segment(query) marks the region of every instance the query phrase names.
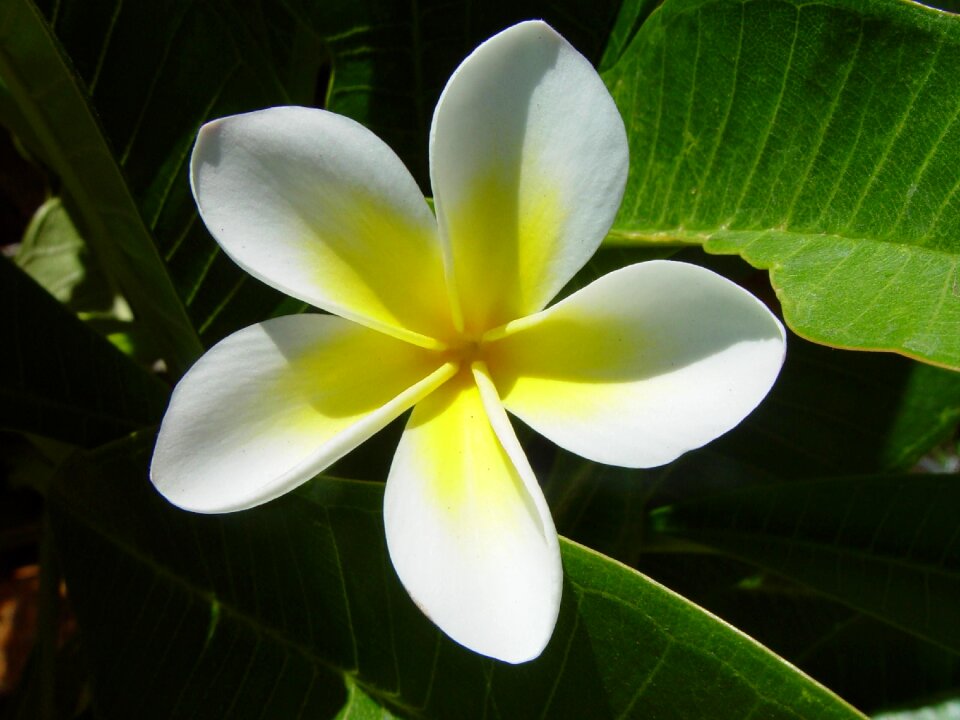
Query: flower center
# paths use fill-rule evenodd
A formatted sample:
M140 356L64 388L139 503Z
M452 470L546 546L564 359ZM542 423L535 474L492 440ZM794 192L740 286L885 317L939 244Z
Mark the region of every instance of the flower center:
M462 336L455 341L450 343L446 352L450 360L458 363L463 368L469 368L473 362L484 360L484 343L482 340L466 336Z

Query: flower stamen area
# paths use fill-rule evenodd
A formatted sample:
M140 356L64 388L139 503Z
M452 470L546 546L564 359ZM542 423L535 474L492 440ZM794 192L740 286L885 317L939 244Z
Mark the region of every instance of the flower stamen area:
M488 331L479 337L465 333L444 342L444 349L440 351L440 356L445 363L455 365L458 369L457 373L471 373L471 368L479 365L485 368L492 364L496 366L502 364L504 360L498 360L500 353L494 352L494 347L504 335L501 327L492 332Z
M468 367L476 360L482 360L484 352L484 344L482 340L468 337L461 337L447 344L447 348L443 352L444 359L450 362L454 362L463 367Z

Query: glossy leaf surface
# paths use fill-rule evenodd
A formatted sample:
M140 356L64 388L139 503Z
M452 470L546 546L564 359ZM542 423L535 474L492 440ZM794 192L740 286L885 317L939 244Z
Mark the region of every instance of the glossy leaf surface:
M739 254L757 267L769 269L789 326L804 337L839 347L893 351L939 365L960 368L960 323L957 267L960 258L960 184L954 169L960 164L960 91L954 73L960 58L960 19L907 2L840 0L811 4L790 0L674 0L653 13L605 76L630 129L632 168L626 198L610 239L620 243L703 243L709 252Z

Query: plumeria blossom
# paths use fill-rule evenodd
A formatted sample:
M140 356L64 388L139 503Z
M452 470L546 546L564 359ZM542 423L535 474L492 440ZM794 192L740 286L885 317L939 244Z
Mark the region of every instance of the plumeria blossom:
M782 366L785 344L783 327L760 302L730 281L697 266L660 260L621 268L549 307L548 303L589 259L613 223L625 186L629 154L624 126L612 99L589 62L543 22L522 22L476 48L450 78L433 115L429 152L435 216L399 158L371 132L350 119L318 109L280 107L219 119L202 127L192 157L191 182L202 219L225 253L261 281L329 313L274 318L239 331L212 347L177 385L159 433L151 469L152 482L173 504L200 513L232 512L265 503L309 480L412 407L387 480L383 512L388 550L396 572L415 602L449 637L477 652L514 663L538 657L552 634L561 600L562 572L557 534L541 491L506 411L564 448L594 461L635 468L661 465L735 427L765 396Z

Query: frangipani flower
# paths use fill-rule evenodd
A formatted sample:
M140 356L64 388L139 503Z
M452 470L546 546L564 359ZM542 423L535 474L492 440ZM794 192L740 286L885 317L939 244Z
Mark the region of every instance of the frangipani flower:
M203 220L224 251L249 273L280 290L331 313L280 317L240 330L217 344L196 363L176 387L157 440L150 476L160 492L179 507L198 512L231 512L265 503L307 481L412 407L387 480L384 513L389 554L399 577L416 603L450 638L480 653L514 663L538 657L551 636L560 604L562 573L557 535L541 491L505 411L509 412L562 447L595 461L637 468L661 465L735 427L766 395L783 363L783 327L758 300L720 276L693 265L662 261L633 265L611 273L549 308L547 304L588 260L613 222L625 185L629 153L623 123L603 83L587 60L543 22L525 22L486 41L459 66L439 98L430 133L430 169L437 216L431 212L412 177L386 144L353 120L317 109L281 107L216 120L202 127L191 159L192 188Z

